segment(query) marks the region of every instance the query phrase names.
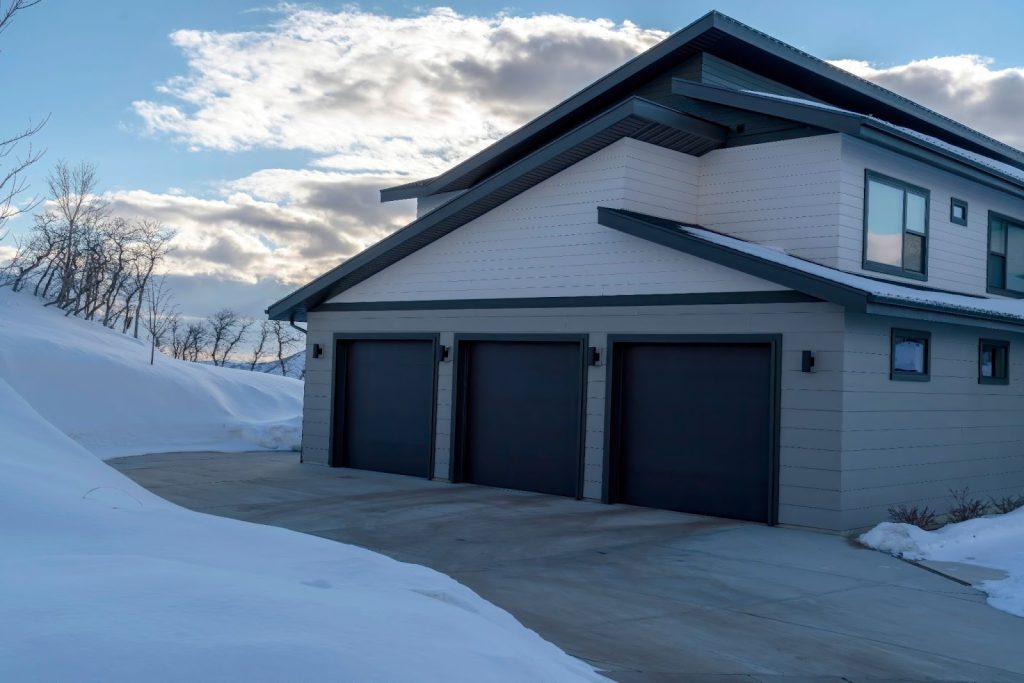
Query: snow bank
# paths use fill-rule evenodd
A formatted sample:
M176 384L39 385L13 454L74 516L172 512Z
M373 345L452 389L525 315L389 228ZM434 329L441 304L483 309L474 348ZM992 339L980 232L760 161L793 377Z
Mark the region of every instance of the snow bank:
M19 309L6 297L0 353L0 681L274 681L297 680L396 681L591 681L604 679L460 584L428 568L400 563L363 549L289 531L191 512L158 498L109 467L64 432L111 437L103 443L116 452L120 421L141 420L127 431L135 443L157 444L175 435L159 421L120 398L125 393L152 409L155 404L132 382L148 382L164 399L177 425L196 418L212 438L215 420L235 420L253 405L285 411L288 401L271 397L271 388L291 386L280 378L254 375L250 387L267 393L248 404L239 394L243 379L218 380L214 369L186 374L178 364L164 363L149 375L136 358L121 358L127 345L76 320L53 322L50 311L37 315ZM179 404L186 398L219 413L208 421L190 406ZM202 383L201 391L186 386L188 376ZM90 418L100 421L96 429L85 431Z
M988 594L991 606L1024 618L1024 507L1008 514L980 518L946 526L934 531L925 531L909 524L882 523L860 537L860 542L869 547L911 560L929 560L965 563L1004 571L1009 575L1005 580L985 581L977 586Z
M155 365L149 365L149 345L91 322L66 316L58 310L43 307L37 298L0 288L0 376L48 422L100 457L107 458L153 452L190 451L294 450L299 446L301 429L302 383L293 379L177 361L157 353Z

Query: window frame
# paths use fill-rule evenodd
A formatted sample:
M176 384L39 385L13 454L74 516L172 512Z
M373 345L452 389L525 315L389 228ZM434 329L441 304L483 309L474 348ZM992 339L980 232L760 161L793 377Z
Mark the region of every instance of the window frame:
M927 331L904 328L892 328L890 335L890 381L907 381L926 382L930 381L931 369L931 333ZM897 338L914 338L925 339L924 373L910 373L895 370L895 353Z
M968 226L968 202L951 196L950 205L950 215L949 219L952 224L964 226ZM955 210L958 206L963 209L963 218L959 219L955 217Z
M993 254L992 247L992 225L995 219L1007 224L1014 224L1024 230L1024 221L1001 213L989 210L988 215L986 241L986 292L1013 298L1024 298L1024 290L1018 291L1005 288L993 287L991 283L991 258ZM1007 254L1003 253L1003 280L1004 286L1006 281L1006 262ZM1008 242L1009 225L1007 225L1006 233Z
M865 169L863 204L862 247L862 269L927 282L930 232L930 190L874 171L870 169ZM902 266L904 241L907 231L906 222L907 202L904 196L901 241L901 266L898 267L868 260L869 208L870 185L871 180L903 191L904 195L909 191L923 196L925 201L924 218L924 230L922 246L922 272L907 269Z
M984 385L1008 385L1010 374L1010 342L1007 340L984 338L980 338L978 345L978 383ZM982 375L982 356L986 346L1005 349L1006 356L1005 365L1005 377L986 377Z

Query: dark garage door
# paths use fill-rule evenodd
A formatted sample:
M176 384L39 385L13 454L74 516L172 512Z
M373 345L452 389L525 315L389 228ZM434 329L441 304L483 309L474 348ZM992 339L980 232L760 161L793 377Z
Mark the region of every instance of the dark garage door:
M578 488L581 430L582 375L581 344L577 342L501 341L463 341L459 350L459 429L462 436L460 455L462 480L478 484L576 497Z
M433 339L354 339L337 341L335 396L334 465L424 477L430 475L434 415L435 359Z
M773 411L772 347L768 344L622 343L615 345L613 427L612 500L642 506L770 523L772 498Z

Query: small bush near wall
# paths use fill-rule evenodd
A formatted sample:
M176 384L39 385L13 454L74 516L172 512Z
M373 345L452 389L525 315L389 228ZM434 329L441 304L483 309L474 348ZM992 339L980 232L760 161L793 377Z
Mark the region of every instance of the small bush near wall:
M914 506L899 505L893 508L889 508L888 513L892 522L910 524L926 530L934 529L938 526L936 522L936 513L926 506L921 508Z
M992 508L997 512L1001 514L1006 514L1020 508L1024 507L1024 496L1008 496L998 499L990 497L990 503Z
M954 500L954 505L949 511L947 517L947 523L956 523L984 516L987 512L989 507L988 503L976 498L972 498L969 494L969 490L965 488L963 489L951 489L950 492Z

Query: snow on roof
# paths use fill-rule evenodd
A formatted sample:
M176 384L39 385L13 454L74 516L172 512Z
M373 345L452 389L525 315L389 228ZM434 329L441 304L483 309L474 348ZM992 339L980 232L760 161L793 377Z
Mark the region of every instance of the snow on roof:
M1003 317L1024 322L1024 300L1010 299L995 299L916 288L880 280L839 270L800 258L773 247L749 242L694 226L679 224L679 229L691 236L708 242L848 287L865 292L879 300L879 303L890 303L894 305L938 307L965 314Z
M856 112L813 100L752 90L742 90L747 94L790 103L863 118L888 129L893 130L942 149L965 160L984 166L989 169L1007 176L1020 183L1024 184L1024 169L991 158L960 147L930 135L902 126L897 125L874 116L861 114Z

